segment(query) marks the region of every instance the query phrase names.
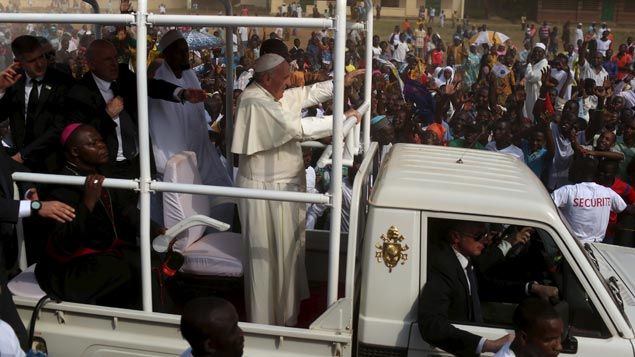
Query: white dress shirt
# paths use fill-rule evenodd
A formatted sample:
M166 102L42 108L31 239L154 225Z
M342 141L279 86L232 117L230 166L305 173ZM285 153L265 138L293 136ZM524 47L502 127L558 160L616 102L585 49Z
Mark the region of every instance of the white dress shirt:
M472 294L470 280L467 273L467 269L469 264L469 259L463 255L453 248L453 250L456 256L465 275L468 287L468 291L470 295ZM486 338L482 336L476 349L476 354L480 354L482 351L485 341L486 343Z
M110 102L114 97L114 93L110 87L112 83L101 79L94 74L91 73L103 98L106 103ZM122 161L126 160L126 159L123 153L122 134L121 136L120 119L118 115L112 118L116 125L115 129L118 143L116 158L116 161Z

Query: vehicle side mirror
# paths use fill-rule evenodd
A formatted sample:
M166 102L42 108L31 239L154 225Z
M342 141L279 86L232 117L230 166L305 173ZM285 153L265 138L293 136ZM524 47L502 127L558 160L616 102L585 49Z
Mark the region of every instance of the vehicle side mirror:
M567 334L567 336L563 339L561 343L562 347L561 353L566 354L576 354L578 350L578 343L577 339L569 334Z

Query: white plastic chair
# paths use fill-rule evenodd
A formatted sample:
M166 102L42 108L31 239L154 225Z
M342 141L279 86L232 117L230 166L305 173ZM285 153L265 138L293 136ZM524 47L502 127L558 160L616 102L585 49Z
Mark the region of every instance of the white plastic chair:
M46 294L40 287L36 279L34 271L36 264L27 267L26 251L24 237L24 233L22 219L19 219L16 228L16 232L18 240L18 248L19 246L18 256L19 267L23 271L8 282L7 286L9 290L13 295L23 297L33 298L38 300L45 296ZM19 191L17 186L14 182L14 199L19 200Z
M184 261L179 272L199 276L209 276L233 278L239 278L243 276L243 258L242 241L240 233L226 232L230 225L209 217L211 211L210 198L206 195L199 195L170 192L163 192L163 208L164 224L168 229L165 235L155 238L153 242L153 249L158 252L165 252L172 241L176 239L172 249L183 255ZM201 184L201 179L198 171L195 153L185 151L175 155L167 162L164 174L164 182L170 182L186 184ZM212 227L220 232L206 233L206 227Z

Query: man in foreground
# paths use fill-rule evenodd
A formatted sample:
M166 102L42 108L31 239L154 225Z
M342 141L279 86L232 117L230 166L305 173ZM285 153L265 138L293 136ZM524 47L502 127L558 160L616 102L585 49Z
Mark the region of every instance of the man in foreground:
M562 320L552 305L547 301L536 298L529 298L520 303L514 311L513 320L515 335L513 341L506 343L495 355L495 357L511 357L532 355L537 355L547 357L557 357L562 349L561 340L564 326Z
M180 325L182 336L187 340L191 347L183 353L180 357L239 357L243 355L244 341L243 333L238 324L238 315L233 305L227 301L216 297L202 297L190 301L184 307Z

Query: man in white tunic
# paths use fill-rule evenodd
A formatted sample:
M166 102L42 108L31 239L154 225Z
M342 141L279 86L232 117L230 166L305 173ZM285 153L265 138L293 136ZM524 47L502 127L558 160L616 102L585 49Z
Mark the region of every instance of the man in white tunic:
M529 57L525 75L525 83L526 97L524 109L524 116L529 118L533 121L534 120L533 109L536 102L540 94L541 81L543 73L548 67L548 63L545 54L546 46L538 41Z
M167 162L174 155L182 151L193 151L196 155L199 172L203 185L232 186L232 181L208 137L206 114L203 103L178 103L159 100L149 99L149 124L157 171L162 176ZM201 88L200 84L194 71L190 69L187 42L177 30L170 30L162 37L159 43L159 48L163 54L165 60L155 73L154 78L163 80L187 88ZM228 214L212 213L213 217L231 224L233 215L231 209ZM227 207L217 209L217 211L226 211Z
M322 138L331 135L332 118L300 117L301 109L329 100L334 92L332 80L312 85L285 90L289 84L290 68L284 57L274 53L267 53L259 58L254 65L255 81L245 89L238 102L232 152L239 155L239 170L236 182L239 187L260 189L303 192L306 188L304 166L300 141ZM308 284L304 259L305 253L305 203L241 199L239 203L239 213L242 225L243 241L246 251L244 266L245 300L248 320L257 323L296 326L301 300L309 296ZM352 83L352 78L364 72L358 71L347 75L344 85ZM359 113L351 109L345 116L355 116L360 119Z

